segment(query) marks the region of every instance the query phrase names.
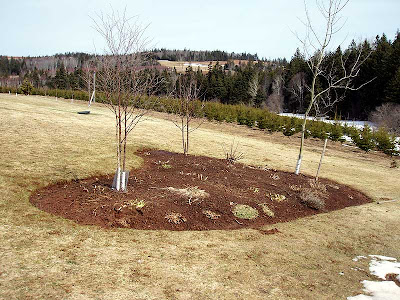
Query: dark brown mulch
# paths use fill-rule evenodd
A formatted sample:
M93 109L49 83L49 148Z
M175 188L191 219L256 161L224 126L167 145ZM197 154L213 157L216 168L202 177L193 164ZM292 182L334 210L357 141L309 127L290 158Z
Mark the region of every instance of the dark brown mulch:
M113 175L92 177L87 179L61 183L46 187L33 193L30 200L33 204L44 211L70 219L81 224L92 224L108 228L113 227L123 227L139 229L196 230L255 228L268 224L284 222L306 216L370 202L368 197L355 189L324 179L319 180L326 186L325 208L318 211L308 207L301 202L299 188L310 188L310 177L285 172L267 168L258 168L236 163L232 165L225 160L199 156L189 156L157 150L143 150L138 153L145 159L141 169L131 170L127 193L120 193L111 189ZM232 212L236 204L246 204L258 210L260 216L251 220L236 218ZM169 186L180 189L196 187L207 192L210 196L205 198L187 197L175 194L168 190ZM166 216L171 213L179 213L182 217L179 224L169 222ZM265 203L274 213L274 217L267 216L262 210L261 203ZM271 200L271 194L283 195L286 199L282 201ZM142 200L145 204L143 208L136 208L135 204ZM275 234L277 230L265 231L265 234ZM208 215L204 211L212 211Z

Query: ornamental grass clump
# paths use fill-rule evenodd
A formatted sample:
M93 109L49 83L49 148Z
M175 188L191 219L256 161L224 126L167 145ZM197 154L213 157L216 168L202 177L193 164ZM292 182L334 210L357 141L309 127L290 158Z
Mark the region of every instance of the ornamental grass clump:
M300 198L302 203L311 208L316 210L320 210L325 208L325 202L322 196L320 191L310 188L304 188L300 194Z
M170 212L165 215L165 219L170 223L176 224L180 224L186 222L187 220L184 216L179 213L175 212Z
M232 212L233 212L234 216L241 219L245 219L249 220L257 218L259 214L257 209L254 208L250 206L242 204L239 204L235 206Z
M259 204L258 204L262 209L265 215L269 216L270 217L274 217L275 215L273 211L268 207L267 203L261 203Z

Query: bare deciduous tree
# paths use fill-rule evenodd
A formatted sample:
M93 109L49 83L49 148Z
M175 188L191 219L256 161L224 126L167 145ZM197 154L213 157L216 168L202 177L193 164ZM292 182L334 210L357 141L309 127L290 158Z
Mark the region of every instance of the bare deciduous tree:
M371 121L375 123L380 127L384 127L394 134L400 134L400 104L393 103L385 103L378 107L371 113L370 117Z
M125 191L129 173L126 169L126 148L128 135L142 119L151 107L154 101L150 96L158 84L156 77L151 74L155 74L148 71L148 58L144 52L148 41L144 36L146 26L142 26L137 19L128 17L125 10L121 13L114 11L108 14L98 14L93 20L95 29L102 37L107 45L102 55L98 55L91 63L97 74L96 83L96 88L104 104L113 112L115 119L116 157L116 173L112 187L119 191ZM89 73L91 68L88 68Z
M292 100L293 102L297 102L299 106L299 110L301 113L304 109L305 95L306 89L307 91L306 77L304 72L299 72L292 77L287 88L291 95Z
M322 34L318 34L320 33L312 22L306 3L305 4L306 21L302 23L306 26L306 35L304 39L298 38L303 45L305 58L312 74L312 82L309 90L311 95L310 102L304 116L302 127L302 133L298 159L295 170L295 174L299 174L301 165L305 135L307 118L313 108L318 111L332 106L342 99L346 90L357 90L371 81L358 86L354 86L353 81L359 74L360 67L369 56L370 52L366 56L360 48L357 57L350 60L349 56L343 55L340 56L339 62L333 61L331 65L327 64L328 53L334 35L340 31L344 25L340 14L349 2L351 0L316 0L317 6L325 23ZM324 87L321 89L317 89L317 81L324 81ZM342 91L339 95L338 90Z
M251 98L251 105L253 105L255 101L259 87L259 84L258 73L255 73L251 79L249 83L249 90L248 92Z
M281 113L283 110L283 106L284 100L282 90L283 92L283 88L284 82L283 77L281 74L277 74L279 75L276 75L272 83L272 93L267 99L266 105L269 110L277 113Z
M189 151L189 138L191 133L200 127L203 121L201 119L196 126L192 127L191 126L192 121L196 118L201 117L204 106L204 103L200 102L199 100L201 88L198 83L195 77L190 74L185 75L181 75L177 80L177 86L175 92L175 96L178 101L177 105L173 108L176 119L171 121L178 127L181 132L182 144L184 154L187 155Z

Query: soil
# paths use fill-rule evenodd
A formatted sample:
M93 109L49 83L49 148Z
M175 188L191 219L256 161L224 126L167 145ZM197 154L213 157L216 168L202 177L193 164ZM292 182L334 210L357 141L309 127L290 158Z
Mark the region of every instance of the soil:
M158 150L142 150L138 153L144 160L142 167L131 171L126 192L117 192L111 188L114 175L96 176L85 179L59 183L38 190L31 195L30 202L42 210L72 220L79 224L96 225L107 228L118 227L155 230L157 229L172 230L227 230L245 228L259 228L264 225L285 222L314 214L327 212L370 202L369 198L361 192L347 186L325 179L320 179L318 187L312 187L314 180L310 177L276 170L266 167L256 167L235 163L230 163L226 160L206 157L179 154ZM326 203L323 209L316 210L304 204L300 195L313 193ZM258 216L253 219L245 219L233 213L238 204L247 205L257 210ZM273 234L280 231L274 229L261 231L266 234ZM189 192L188 196L179 194L177 190ZM264 212L263 208L268 207L270 211Z

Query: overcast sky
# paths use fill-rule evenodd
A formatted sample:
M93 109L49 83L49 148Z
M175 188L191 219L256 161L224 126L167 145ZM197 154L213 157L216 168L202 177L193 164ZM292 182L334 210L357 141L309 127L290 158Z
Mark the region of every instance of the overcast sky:
M92 27L92 21L89 16L95 16L96 12L108 12L111 4L115 10L123 10L125 5L130 16L138 15L143 23L150 24L146 35L152 39L152 45L158 48L204 50L222 50L230 52L244 52L257 53L259 57L272 58L285 57L289 59L300 45L292 32L297 32L301 35L304 31L299 18L304 19L304 5L303 0L173 0L149 0L145 1L133 0L128 1L80 0L0 0L1 13L0 22L1 34L0 55L19 56L38 56L69 52L100 52L104 45ZM347 46L351 40L374 39L376 35L384 33L392 40L400 26L400 0L351 0L343 13L346 23L335 41L335 47L344 41L343 46ZM315 0L308 0L311 14L317 27L322 28L313 9Z

